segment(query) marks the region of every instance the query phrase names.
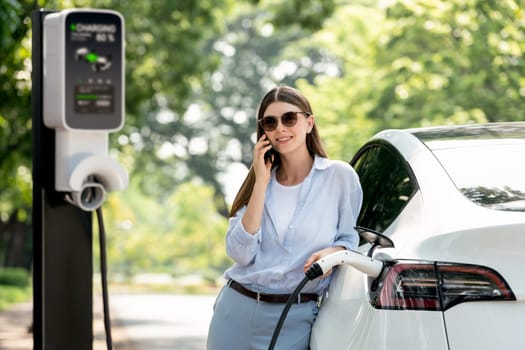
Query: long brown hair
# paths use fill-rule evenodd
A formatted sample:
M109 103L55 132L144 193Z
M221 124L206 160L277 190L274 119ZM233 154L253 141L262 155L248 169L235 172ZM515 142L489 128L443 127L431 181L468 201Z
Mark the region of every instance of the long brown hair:
M262 118L268 106L275 102L285 102L299 107L301 111L313 114L310 104L306 98L297 90L288 86L278 86L267 92L263 98L258 109L257 120ZM234 216L241 207L247 204L252 193L255 182L255 173L252 165L240 189L235 198L230 211L230 217ZM306 143L308 151L312 157L316 155L323 157L328 157L322 143L315 122L312 130L306 137ZM279 166L281 162L278 152L275 156L272 168ZM257 125L257 141L264 133L264 131L258 122Z

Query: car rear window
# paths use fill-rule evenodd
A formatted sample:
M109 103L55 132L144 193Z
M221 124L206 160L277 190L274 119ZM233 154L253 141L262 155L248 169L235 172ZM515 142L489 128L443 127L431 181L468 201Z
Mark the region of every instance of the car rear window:
M492 139L488 138L474 139L469 138L463 139L455 139L441 140L437 139L429 140L426 143L443 166L459 190L468 198L476 204L496 210L513 211L525 211L525 138L502 138Z

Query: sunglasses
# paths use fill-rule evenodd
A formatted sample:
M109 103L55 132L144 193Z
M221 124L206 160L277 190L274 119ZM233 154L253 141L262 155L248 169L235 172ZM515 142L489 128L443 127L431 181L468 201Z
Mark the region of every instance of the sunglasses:
M280 118L282 124L286 127L292 127L296 125L298 119L297 114L303 114L308 118L311 114L311 113L299 111L291 111L283 114ZM278 124L278 117L272 116L266 116L258 120L259 124L260 124L264 131L273 131L277 128Z

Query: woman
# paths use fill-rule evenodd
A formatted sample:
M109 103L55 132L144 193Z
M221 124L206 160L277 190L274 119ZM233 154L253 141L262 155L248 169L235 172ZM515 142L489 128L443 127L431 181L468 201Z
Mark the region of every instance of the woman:
M348 163L328 160L320 139L312 110L308 101L299 91L290 87L280 86L271 90L263 97L258 111L257 142L254 149L252 166L232 205L226 241L228 254L236 263L225 272L227 283L217 298L208 336L208 350L232 350L267 349L277 322L288 298L304 277L304 273L316 260L339 250L356 248L359 240L354 228L362 200L362 192L357 175ZM285 350L308 350L311 328L318 312L318 296L323 295L331 278L320 278L306 283L301 294L288 313L275 348Z

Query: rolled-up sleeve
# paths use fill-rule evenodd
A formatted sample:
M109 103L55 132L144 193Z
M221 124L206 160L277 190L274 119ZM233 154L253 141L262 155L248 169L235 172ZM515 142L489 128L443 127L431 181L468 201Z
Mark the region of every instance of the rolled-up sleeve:
M251 234L246 231L242 223L242 218L247 207L242 207L236 214L236 215L230 218L228 230L226 236L226 246L227 254L237 263L242 266L250 264L254 259L259 249L261 233L259 229L255 234Z

